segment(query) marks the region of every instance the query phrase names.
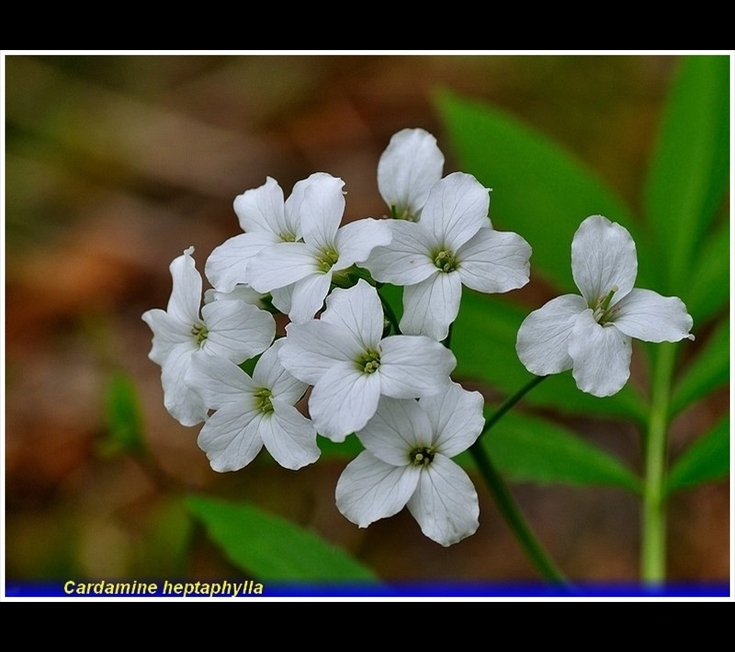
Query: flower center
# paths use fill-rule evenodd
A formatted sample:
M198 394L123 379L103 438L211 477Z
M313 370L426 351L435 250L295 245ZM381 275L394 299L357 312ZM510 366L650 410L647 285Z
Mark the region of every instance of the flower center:
M410 463L414 466L429 466L433 460L436 453L435 449L428 447L419 447L410 451L409 458Z
M296 239L295 235L289 232L279 233L279 238L284 242L294 242L297 240Z
M615 306L611 307L610 304L615 293L620 289L615 284L608 293L608 294L598 300L593 308L593 317L600 325L604 325L613 319L617 311Z
M454 253L448 250L440 250L435 255L433 259L435 266L445 273L449 273L454 271L458 268L458 263L454 254Z
M396 204L390 204L391 214L391 218L396 219L403 220L411 222L418 222L419 216L414 214L410 211L408 207L401 207Z
M197 344L201 347L202 343L207 339L208 335L208 330L204 324L194 324L192 327L191 332L194 337Z
M379 352L373 349L368 349L356 360L357 368L367 374L371 374L378 370L380 366L380 356Z
M329 272L339 259L339 255L337 251L331 247L321 251L319 256L316 260L316 263L319 270L325 273Z
M264 414L272 413L274 410L271 399L272 393L270 389L264 387L257 390L254 394L257 409Z

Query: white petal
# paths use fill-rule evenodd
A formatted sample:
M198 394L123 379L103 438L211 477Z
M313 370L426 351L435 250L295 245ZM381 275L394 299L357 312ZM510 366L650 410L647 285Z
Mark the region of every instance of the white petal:
M188 343L190 350L198 349L191 331L193 324L187 324L177 320L162 309L153 309L145 312L142 316L142 320L146 322L153 332L152 345L149 358L161 367L175 346Z
M364 428L357 433L361 442L373 455L388 464L396 466L406 466L409 462L410 452L419 446L432 446L432 428L427 416L415 399L395 399L383 396L380 400L377 411Z
M209 354L224 357L238 364L262 352L270 346L275 335L275 320L271 314L252 305L238 300L214 301L204 306L202 312L208 331L207 339L203 343L202 350Z
M335 237L344 212L345 202L343 191L344 181L325 173L315 173L303 182L303 198L299 211L304 241L322 248L333 247L335 243Z
M274 399L273 404L274 410L270 415L265 415L260 424L260 435L267 450L282 467L294 470L301 468L316 461L320 455L320 451L316 443L316 431L311 421L305 417L293 406Z
M262 447L262 439L260 435L260 425L264 415L257 410L245 411L241 405L229 404L220 409L208 418L197 439L198 446L207 454L212 469L218 472L236 471L243 468L254 459Z
M491 226L488 216L489 206L489 191L485 188L471 175L459 172L455 172L436 183L432 188L421 215L420 225L431 233L434 240L444 248L455 252L476 234L480 228Z
M281 288L277 288L271 291L272 303L282 314L287 315L291 309L291 301L294 284Z
M653 291L642 289L634 289L613 307L615 312L613 320L616 327L628 336L650 342L675 342L685 338L693 340L694 336L689 332L693 325L693 319L687 312L685 304L678 297L664 297Z
M469 448L475 441L482 431L485 421L483 414L484 399L480 393L475 391L471 392L463 389L459 384L452 382L447 385L446 390L432 397L421 398L418 403L427 416L432 428L433 436L433 443L440 453L450 458Z
M609 396L618 392L628 380L631 355L631 338L618 330L614 324L600 325L592 318L592 309L587 309L576 317L569 343L569 354L573 360L573 375L579 389L583 391L599 397Z
M327 300L327 308L321 316L322 321L328 323L349 334L354 341L358 342L361 352L370 348L377 348L381 339L383 330L383 310L376 290L361 278L356 285L348 289L335 289Z
M401 332L413 335L425 335L439 341L447 337L449 327L456 318L459 311L462 287L461 279L458 272L443 273L436 269L436 274L415 285L405 286L403 296L403 306L404 310L400 323Z
M263 293L292 284L309 275L319 272L316 261L317 252L313 247L303 243L291 242L284 242L263 249L256 256L252 258L247 267L247 283L256 290Z
M219 409L228 404L238 404L243 409L254 410L255 402L253 394L259 388L248 375L234 363L226 359L203 355L199 351L191 357L190 367L185 377L186 382L190 389L196 390L202 397L207 408Z
M458 271L464 285L483 293L500 293L519 288L527 284L529 277L531 247L520 235L510 232L499 232L489 228L481 228L474 236L457 251L456 256L459 263Z
M377 373L368 374L356 368L355 362L340 362L325 373L315 385L309 399L309 411L318 432L336 442L344 441L347 435L362 429L375 413L380 396L381 382Z
M451 545L473 534L478 528L479 506L477 494L471 481L465 472L456 464L442 454L436 454L430 465L422 470L417 488L407 505L410 511L419 524L424 535L446 547Z
M202 279L195 267L195 262L192 256L194 248L189 246L182 256L175 258L170 265L170 270L173 282L172 292L167 307L168 314L175 319L186 324L193 325L199 322L199 309L202 296Z
M284 214L284 198L282 189L274 179L267 177L265 184L257 188L246 191L234 199L234 209L239 221L242 230L246 232L262 232L278 236L284 232L286 225Z
M432 250L439 244L433 240L431 234L416 223L395 220L389 223L393 238L389 245L376 247L362 266L369 270L376 281L405 285L415 284L425 279L437 270L432 258Z
M270 389L274 399L278 399L292 405L299 401L307 389L307 384L297 379L284 368L279 357L279 351L286 342L286 337L275 341L269 349L265 351L257 363L253 372L253 382L258 386Z
M614 287L618 288L615 294L613 304L624 296L633 288L637 272L637 258L635 244L628 231L617 223L613 223L603 216L597 215L586 218L575 233L572 244L572 270L574 281L590 307L608 294Z
M204 296L205 305L214 301L237 300L242 301L262 309L264 308L263 301L263 295L255 290L244 284L238 284L230 291L221 291L211 288L205 291Z
M237 284L245 283L247 278L247 265L251 258L265 248L281 242L277 236L269 232L250 232L232 237L213 250L205 264L205 274L212 285L218 290L225 292L233 291Z
M389 336L381 342L381 365L375 375L379 375L381 379L381 392L385 395L396 398L415 398L434 395L442 391L449 380L449 375L456 365L456 358L451 351L436 341L424 336L402 336Z
M289 324L286 329L287 337L279 353L279 358L284 367L293 375L304 382L314 385L329 369L340 362L356 360L364 349L350 334L332 324L317 319L303 324Z
M378 187L381 195L389 207L394 207L398 217L415 218L419 216L432 186L441 179L444 161L444 157L437 145L435 137L422 129L403 129L392 136L389 145L380 157L377 172Z
M519 328L516 344L516 351L521 362L531 373L541 376L558 373L571 368L573 363L568 351L570 338L576 317L587 308L585 300L581 296L569 294L558 297L548 302L541 308L529 314Z
M366 527L375 521L398 513L405 505L415 490L419 477L419 468L411 466L397 467L390 465L376 458L369 451L364 451L347 466L338 480L336 491L336 506L345 517L360 527Z
M327 273L319 272L306 276L292 285L291 298L291 308L289 312L290 319L296 323L303 323L312 319L317 311L321 309L330 287L332 278L331 271Z
M334 270L345 269L356 263L364 262L376 246L387 245L392 241L392 233L387 220L378 220L370 218L365 218L347 224L338 229L336 236L336 247L340 260L334 265Z
M193 355L199 351L187 344L181 344L172 350L162 367L162 385L164 393L164 404L169 413L184 426L192 426L204 421L207 415L207 411L204 401L199 392L189 387L185 379L190 367Z

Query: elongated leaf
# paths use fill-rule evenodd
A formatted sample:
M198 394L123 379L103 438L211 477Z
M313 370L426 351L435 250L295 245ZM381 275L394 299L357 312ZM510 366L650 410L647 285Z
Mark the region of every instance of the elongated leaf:
M729 474L730 450L730 420L728 415L721 421L708 433L700 438L675 461L668 478L666 491L670 494L676 491L723 478Z
M436 104L461 164L461 169L474 175L486 186L492 188L491 216L496 228L516 231L533 247L532 268L564 291L576 291L571 277L570 252L573 235L583 220L590 215L601 214L629 229L639 247L639 253L645 255L645 245L641 242L628 208L599 178L564 149L545 136L495 108L445 92L437 97Z
M103 443L103 448L108 452L123 450L132 453L141 453L144 448L144 440L142 428L142 419L135 386L130 377L122 372L118 372L111 378L107 390L105 405L105 416L109 435L107 440Z
M483 444L498 468L514 480L544 483L566 483L582 485L598 485L615 486L635 492L640 491L640 481L629 469L614 457L564 428L545 420L517 413L507 413L483 438Z
M682 292L681 297L685 302L690 313L694 319L695 331L699 324L710 318L725 307L730 296L731 290L729 279L730 261L730 225L729 220L725 220L719 227L710 234L703 245L690 279L682 285Z
M376 579L373 573L341 550L328 543L313 533L267 513L247 503L231 503L213 498L198 496L188 496L186 504L191 513L205 525L210 536L222 549L230 561L246 572L263 581L367 581Z
M689 366L675 388L671 403L672 416L679 412L695 401L704 396L714 389L727 383L730 375L729 353L730 349L730 331L729 322L724 321L712 335L709 341L693 362Z
M659 261L664 291L675 294L696 266L694 256L727 188L729 169L729 56L691 56L682 59L679 73L672 88L668 105L664 115L655 156L652 163L645 196L646 211L660 254Z
M452 346L458 361L455 376L460 379L471 378L484 381L510 395L531 381L533 377L523 366L517 357L515 346L518 328L529 312L516 308L494 297L474 293L464 290L459 316L453 327ZM571 375L571 370L548 378L523 399L531 404L549 406L566 413L585 413L591 415L630 418L642 423L647 413L643 400L628 383L619 393L607 398L597 398L578 389Z

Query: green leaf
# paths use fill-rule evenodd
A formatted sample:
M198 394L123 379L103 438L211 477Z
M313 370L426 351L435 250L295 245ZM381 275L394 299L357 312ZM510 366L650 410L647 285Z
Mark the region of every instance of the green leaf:
M683 58L663 119L657 146L646 188L645 202L646 212L660 256L658 261L664 291L675 294L696 266L694 256L728 187L730 141L729 136L729 56L690 56Z
M502 471L515 481L531 481L541 483L566 483L582 485L598 485L615 486L639 493L641 484L632 471L608 453L586 442L563 427L541 419L517 413L507 413L483 438L482 443L493 460Z
M729 300L731 291L729 279L730 267L730 224L728 219L709 235L702 247L691 277L682 285L680 298L682 298L694 320L695 328L700 324L713 316L723 309Z
M564 149L544 135L521 123L513 117L485 104L466 100L448 92L441 93L435 102L464 171L472 174L486 186L492 188L491 217L496 226L517 232L533 247L532 268L561 289L576 292L572 279L570 253L573 235L583 220L590 215L601 214L626 227L637 241L635 225L627 207L596 175Z
M232 503L213 498L198 496L188 496L185 502L191 513L205 525L210 536L222 549L229 560L245 572L254 574L261 581L366 581L375 580L374 574L343 551L331 545L312 532L303 529L246 503Z
M323 436L317 437L317 445L319 446L321 453L320 459L353 459L363 451L364 447L356 435L351 434L341 443L336 443Z
M730 450L730 420L728 415L721 421L708 433L697 440L678 458L672 467L667 482L667 494L707 482L714 481L724 478L729 474Z
M730 375L730 332L729 321L723 321L715 331L706 344L689 366L675 388L673 393L670 407L672 416L676 414L697 400L708 394L713 390L727 383Z
M136 388L129 376L122 372L116 372L110 380L106 391L105 408L105 418L109 437L102 444L104 451L109 453L122 450L135 454L143 452L145 448L141 415Z
M519 361L515 348L518 327L531 310L522 310L496 298L464 290L460 312L452 331L452 347L458 362L455 374L458 378L469 378L484 381L508 395L514 393L529 382L533 377ZM620 417L644 423L648 415L644 402L629 383L618 394L605 398L599 398L583 392L576 387L570 370L548 378L523 399L531 404L552 407L564 413L584 413L596 416Z

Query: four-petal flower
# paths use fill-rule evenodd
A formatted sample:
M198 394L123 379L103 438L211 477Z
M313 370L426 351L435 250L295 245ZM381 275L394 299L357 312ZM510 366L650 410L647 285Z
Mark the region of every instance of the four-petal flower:
M456 365L456 359L448 349L428 337L396 335L383 338L384 317L377 291L365 281L361 280L348 290L336 289L327 297L327 308L319 319L300 324L292 323L287 328L287 337L280 353L282 363L295 377L314 386L309 402L309 411L319 433L335 441L343 441L347 435L362 428L375 413L381 395L397 398L415 398L439 394L449 381L449 375Z
M382 397L377 412L357 435L366 449L346 467L336 486L336 506L347 518L362 528L377 520L394 515L406 505L426 536L447 547L474 533L478 526L478 497L468 476L451 458L470 447L480 434L484 425L482 396L477 392L469 392L452 382L441 395L417 400L400 400Z
M197 271L190 247L170 264L173 286L166 311L159 309L148 310L141 316L153 332L152 348L148 357L161 366L165 408L183 425L192 426L205 420L207 413L206 407L197 389L186 385L185 378L194 356L204 356L225 359L238 364L264 351L272 343L275 333L275 322L272 315L238 298L208 302L199 312L202 294L202 279Z
M279 362L278 352L285 342L279 338L258 360L251 377L230 361L207 358L194 359L186 380L200 392L207 407L216 410L207 420L198 437L198 444L207 455L214 470L220 472L239 470L251 462L263 446L282 467L295 470L316 461L320 453L316 443L316 431L311 421L305 417L294 407L304 394L308 386L290 375Z
M399 326L404 333L427 335L437 340L446 339L450 324L456 319L459 309L462 285L486 293L501 293L524 286L529 281L529 261L531 249L527 242L515 233L494 231L488 216L489 192L471 175L458 172L449 175L435 184L429 193L418 223L396 220L391 222L393 238L389 245L376 247L364 265L377 281L405 285L403 298L404 312Z
M626 229L602 216L597 215L586 218L575 233L572 244L572 271L574 280L582 296L569 294L557 297L529 315L519 329L516 346L519 359L529 371L537 375L549 375L571 369L577 385L582 391L601 397L617 393L628 380L631 355L631 337L651 342L674 342L685 338L694 339L690 331L694 321L678 297L664 297L653 291L633 288L637 273L637 259L634 241Z

